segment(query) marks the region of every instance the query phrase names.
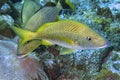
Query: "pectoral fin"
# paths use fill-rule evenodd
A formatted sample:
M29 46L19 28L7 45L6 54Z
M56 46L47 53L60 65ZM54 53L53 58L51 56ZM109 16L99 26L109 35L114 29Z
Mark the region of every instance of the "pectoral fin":
M62 48L60 51L60 55L64 55L73 53L75 50L73 50L66 48Z

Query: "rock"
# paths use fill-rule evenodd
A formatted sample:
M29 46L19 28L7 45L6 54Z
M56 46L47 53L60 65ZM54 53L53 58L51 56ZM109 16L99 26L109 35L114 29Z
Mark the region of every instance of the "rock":
M1 7L0 12L0 14L6 14L10 12L11 10L10 11L10 6L6 3Z
M111 55L106 62L106 63L103 64L103 67L107 68L109 70L113 73L115 73L119 75L120 77L120 51L114 51L114 49L111 53Z
M41 68L38 61L36 60L32 57L30 57L30 56L23 59L16 58L18 57L16 55L17 51L16 53L17 48L17 44L16 44L13 42L9 40L0 40L0 80L48 80L48 79L45 73L44 72Z
M12 38L13 36L14 38L14 34L13 31L9 28L12 27L14 25L14 21L11 16L7 15L1 15L0 18L0 34L4 36Z
M118 74L114 73L111 71L107 69L105 69L103 68L98 75L97 75L95 80L120 80L120 76Z

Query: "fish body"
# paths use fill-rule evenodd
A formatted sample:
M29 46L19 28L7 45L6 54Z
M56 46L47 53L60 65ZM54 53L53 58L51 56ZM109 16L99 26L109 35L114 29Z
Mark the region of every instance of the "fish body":
M46 45L47 42L47 45L57 45L67 48L76 50L83 49L88 49L103 48L107 46L108 44L106 40L94 31L86 25L82 23L74 21L68 20L62 20L62 21L47 23L41 26L36 32L32 32L27 30L24 30L19 28L13 27L13 30L23 39L22 42L21 46L27 42L28 41L40 40L41 44L40 42L41 45ZM20 32L22 32L22 36L21 34Z
M100 48L106 46L107 44L106 40L90 28L86 25L82 23L77 22L69 20L65 20L56 22L50 23L48 23L44 25L40 28L38 29L36 33L37 33L36 37L33 38L44 39L49 41L53 44L56 44L67 48L74 49L87 49Z

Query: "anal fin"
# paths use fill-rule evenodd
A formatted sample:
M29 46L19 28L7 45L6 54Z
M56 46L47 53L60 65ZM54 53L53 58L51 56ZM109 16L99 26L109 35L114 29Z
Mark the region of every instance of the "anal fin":
M66 48L62 48L60 51L60 55L64 55L73 53L75 50L70 49Z

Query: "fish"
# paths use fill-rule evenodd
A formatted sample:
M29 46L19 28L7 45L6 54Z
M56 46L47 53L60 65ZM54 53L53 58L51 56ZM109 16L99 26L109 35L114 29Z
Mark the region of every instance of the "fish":
M53 22L57 20L57 17L59 13L62 8L61 4L58 2L56 6L46 6L41 9L37 12L29 19L24 28L24 29L32 31L36 31L40 26L48 22Z
M33 0L25 0L23 5L21 14L23 14L21 16L22 20L21 18L23 26L24 27L28 21L35 13L37 11L41 8L41 7L40 3L39 5L37 1ZM29 13L29 14L28 15L28 13Z
M104 38L94 31L88 26L86 24L75 21L69 20L62 20L60 21L47 23L41 26L36 32L32 32L28 30L25 30L20 28L14 27L12 28L15 33L22 38L22 41L20 45L18 46L20 47L27 42L31 41L31 40L35 41L33 40L40 40L40 44L42 45L46 45L50 46L52 45L56 45L67 48L73 50L90 49L96 49L103 48L108 46L108 42ZM30 53L26 53L26 54L23 54L23 56L26 55L25 56L29 54ZM19 53L19 55L22 55L22 53Z

